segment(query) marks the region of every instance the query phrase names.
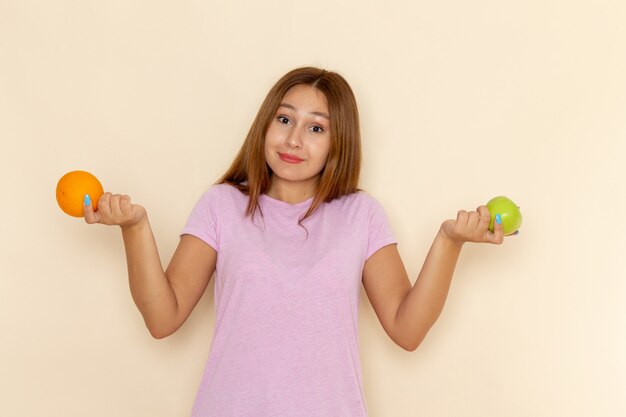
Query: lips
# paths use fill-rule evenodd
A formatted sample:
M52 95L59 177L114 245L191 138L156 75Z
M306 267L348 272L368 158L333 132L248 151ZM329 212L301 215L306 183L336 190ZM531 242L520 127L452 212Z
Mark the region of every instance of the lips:
M278 152L280 159L288 163L292 163L294 164L302 162L304 160L294 155Z

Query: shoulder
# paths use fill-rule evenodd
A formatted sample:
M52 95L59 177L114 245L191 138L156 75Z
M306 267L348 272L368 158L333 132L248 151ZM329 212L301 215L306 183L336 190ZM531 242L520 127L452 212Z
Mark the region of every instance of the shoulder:
M243 200L247 200L247 195L246 195L230 184L223 183L221 184L215 184L211 186L202 194L201 199L206 202L217 202L221 203L229 201Z
M346 206L355 206L362 209L382 209L382 206L379 201L365 190L360 190L354 193L342 196L336 199L337 203Z
M360 220L365 221L382 216L385 216L385 212L383 207L377 199L367 192L363 190L359 190L359 191L336 198L328 204L329 208L338 215L344 218L356 221Z
M214 184L204 191L196 202L195 211L201 214L208 215L212 217L227 217L231 215L230 213L239 213L246 208L248 200L248 196L243 193L233 186L229 184Z
M361 204L372 206L381 206L380 202L373 196L366 191L364 190L359 190L359 191L355 193L357 198L363 203Z
M221 183L217 184L212 184L205 192L205 194L216 195L231 195L236 193L243 194L237 188L230 184L226 183Z

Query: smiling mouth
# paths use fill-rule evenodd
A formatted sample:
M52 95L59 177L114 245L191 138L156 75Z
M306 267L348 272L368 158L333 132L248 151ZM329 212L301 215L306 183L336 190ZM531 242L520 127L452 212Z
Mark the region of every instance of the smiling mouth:
M304 160L293 155L282 153L278 152L280 159L288 163L299 163L303 161L305 161Z

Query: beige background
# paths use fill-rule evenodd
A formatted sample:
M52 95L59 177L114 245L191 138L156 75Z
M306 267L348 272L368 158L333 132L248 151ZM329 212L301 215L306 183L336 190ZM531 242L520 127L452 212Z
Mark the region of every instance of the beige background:
M503 246L467 246L462 254L445 311L423 345L413 354L396 347L384 333L364 296L360 321L365 394L372 417L626 416L626 229L624 216L626 167L626 7L624 1L337 1L189 1L0 0L0 196L0 333L0 414L6 416L188 416L209 348L214 321L212 291L207 293L182 330L159 342L150 338L129 294L122 241L118 229L87 225L60 212L54 197L56 182L67 170L82 169L95 173L110 191L127 193L148 208L164 264L169 261L188 213L200 194L224 171L235 154L267 90L285 71L309 63L341 72L353 86L361 109L364 147L363 186L384 204L398 238L401 253L413 281L441 222L461 209L473 209L499 193L510 196L523 208L524 222L520 237L508 238Z

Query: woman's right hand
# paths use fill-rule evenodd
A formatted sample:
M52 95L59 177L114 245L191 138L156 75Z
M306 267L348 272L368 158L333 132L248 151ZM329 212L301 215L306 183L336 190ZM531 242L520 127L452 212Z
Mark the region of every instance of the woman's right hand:
M98 208L95 212L90 201L86 198L84 209L84 215L85 221L89 224L93 224L97 223L107 225L117 225L124 229L138 224L147 217L145 208L137 204L132 204L129 195L124 195L114 194L107 192L102 195L98 202Z

